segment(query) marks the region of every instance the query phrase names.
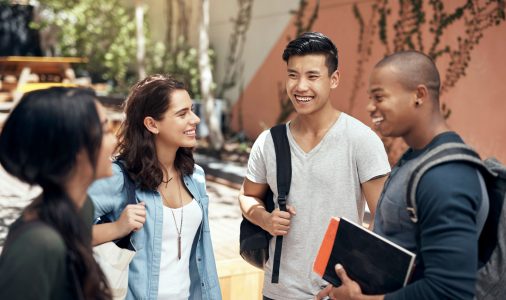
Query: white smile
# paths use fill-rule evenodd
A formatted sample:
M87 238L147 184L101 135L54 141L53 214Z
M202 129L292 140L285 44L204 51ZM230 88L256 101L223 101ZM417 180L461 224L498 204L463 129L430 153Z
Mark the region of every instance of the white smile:
M188 136L195 136L196 132L193 128L192 130L190 130L184 131L184 134Z
M299 102L300 102L306 103L310 101L315 97L309 96L299 96L295 95L295 99Z
M381 122L385 119L382 117L373 117L372 120L373 123L377 126L381 124Z

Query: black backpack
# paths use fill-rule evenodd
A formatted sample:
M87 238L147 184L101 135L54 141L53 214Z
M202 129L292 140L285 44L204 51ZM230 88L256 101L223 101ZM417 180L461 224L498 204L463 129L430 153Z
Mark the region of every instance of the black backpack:
M416 189L423 174L431 168L440 164L455 161L461 161L473 164L480 172L483 178L482 189L486 188L489 200L489 209L478 242L479 262L484 265L479 269L477 276L476 299L506 299L506 179L506 167L494 158L489 158L483 161L473 149L463 143L447 143L439 146L430 151L427 156L419 161L413 168L413 172L408 183L407 194L407 209L413 222L417 223L416 206Z
M250 222L243 215L243 219L240 225L240 255L249 263L254 266L262 269L269 258L269 242L272 236L260 227ZM286 211L286 200L290 189L291 179L291 156L289 144L286 132L286 124L280 124L270 129L274 144L276 156L277 184L278 192L278 204L280 210ZM283 236L277 236L274 257L271 283L279 283L279 270ZM271 213L274 210L273 193L269 188L263 200L266 210Z

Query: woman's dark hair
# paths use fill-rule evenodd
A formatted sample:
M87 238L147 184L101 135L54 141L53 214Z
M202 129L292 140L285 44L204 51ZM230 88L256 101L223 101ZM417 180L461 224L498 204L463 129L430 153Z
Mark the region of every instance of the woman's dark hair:
M325 63L328 69L329 77L338 67L338 51L335 45L328 37L321 33L317 32L307 32L302 34L295 39L289 42L284 51L282 57L285 62L287 62L291 56L301 56L313 54L320 54L325 55L326 59Z
M134 181L138 183L141 188L155 191L163 179L163 167L158 159L155 146L155 137L144 125L144 119L149 116L158 121L163 119L165 113L169 107L172 93L177 90L185 90L185 85L170 76L166 75L155 74L147 77L134 85L126 101L125 113L126 115L125 120L120 127L117 151L119 154L118 158L124 161L127 167L129 174ZM177 150L174 165L175 169L182 174L188 175L193 173L194 161L191 148L181 147Z
M76 159L79 151L85 150L93 167L95 167L102 140L102 126L96 108L94 93L91 90L55 87L50 89L33 91L24 95L7 120L0 136L0 162L6 171L30 185L40 185L43 190L42 195L38 197L27 207L27 211L35 212L39 219L57 231L64 240L68 255L69 271L73 270L85 299L112 299L105 278L92 253L91 235L80 215L78 209L67 193L64 186L76 165Z

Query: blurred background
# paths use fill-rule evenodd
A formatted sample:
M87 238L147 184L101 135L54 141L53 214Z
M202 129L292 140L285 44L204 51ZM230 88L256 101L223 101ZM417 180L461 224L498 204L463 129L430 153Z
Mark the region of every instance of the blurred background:
M121 120L120 107L133 83L147 74L170 72L186 83L196 104L196 110L204 119L199 131L204 151L217 156L228 152L227 159L244 161L247 157L248 145L262 130L290 118L293 110L284 90L285 65L280 56L288 40L305 31L320 31L332 38L339 50L341 82L331 99L336 107L370 125L365 108L368 98L366 91L368 75L375 63L384 56L398 50L415 49L425 52L435 60L443 79L442 108L451 126L484 156L495 155L502 161L506 160L506 124L501 116L506 110L506 103L502 98L506 91L502 80L506 74L506 60L502 58L506 49L505 0L455 0L451 1L421 0L289 0L277 1L255 0L72 0L17 1L0 0L0 110L6 114L23 92L56 84L89 86L95 89L105 104L116 110L115 119ZM400 140L383 139L393 164L405 147Z
M0 0L0 127L24 92L56 85L90 87L96 91L112 119L119 124L123 118L121 108L132 84L147 74L170 73L186 83L202 121L198 129L199 145L196 150L199 163L203 163L209 176L233 189L225 191L221 185L212 186L210 191L218 200L215 221L216 244L232 247L237 259L238 225L240 214L235 203L237 188L241 181L251 145L261 131L292 117L293 109L284 89L286 66L280 55L289 40L306 31L321 31L335 42L339 52L340 85L330 96L335 107L371 125L366 109L368 76L375 63L383 57L396 51L414 49L424 52L434 59L441 73L442 82L441 107L451 127L484 157L493 156L506 163L506 100L506 85L503 81L506 76L506 0L187 0L72 0L12 1ZM229 260L234 255L224 254L220 267L222 288L230 299L237 293L257 299L262 276L259 271ZM406 147L400 139L382 138L391 163L395 163ZM0 197L27 195L26 188L5 179L0 185ZM9 225L2 214L2 225Z

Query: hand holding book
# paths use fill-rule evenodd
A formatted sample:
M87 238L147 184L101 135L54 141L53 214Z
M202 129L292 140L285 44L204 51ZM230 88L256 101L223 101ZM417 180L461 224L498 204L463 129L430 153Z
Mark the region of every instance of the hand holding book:
M342 283L337 289L333 285L329 285L324 289L322 290L316 295L315 300L332 299L340 299L344 300L349 299L360 299L364 297L364 296L360 287L357 283L349 278L341 264L336 264L335 269L336 275L338 276ZM372 296L367 296L367 300L372 300L377 297ZM378 295L377 299L383 299L383 295L379 296Z
M336 274L335 265L340 264L345 268L346 272L341 268L337 270L337 274L343 274L358 286L359 290L368 295L378 295L394 291L406 285L413 269L415 255L396 244L344 218L332 218L329 225L314 264L314 272L337 288L342 283L340 277Z

